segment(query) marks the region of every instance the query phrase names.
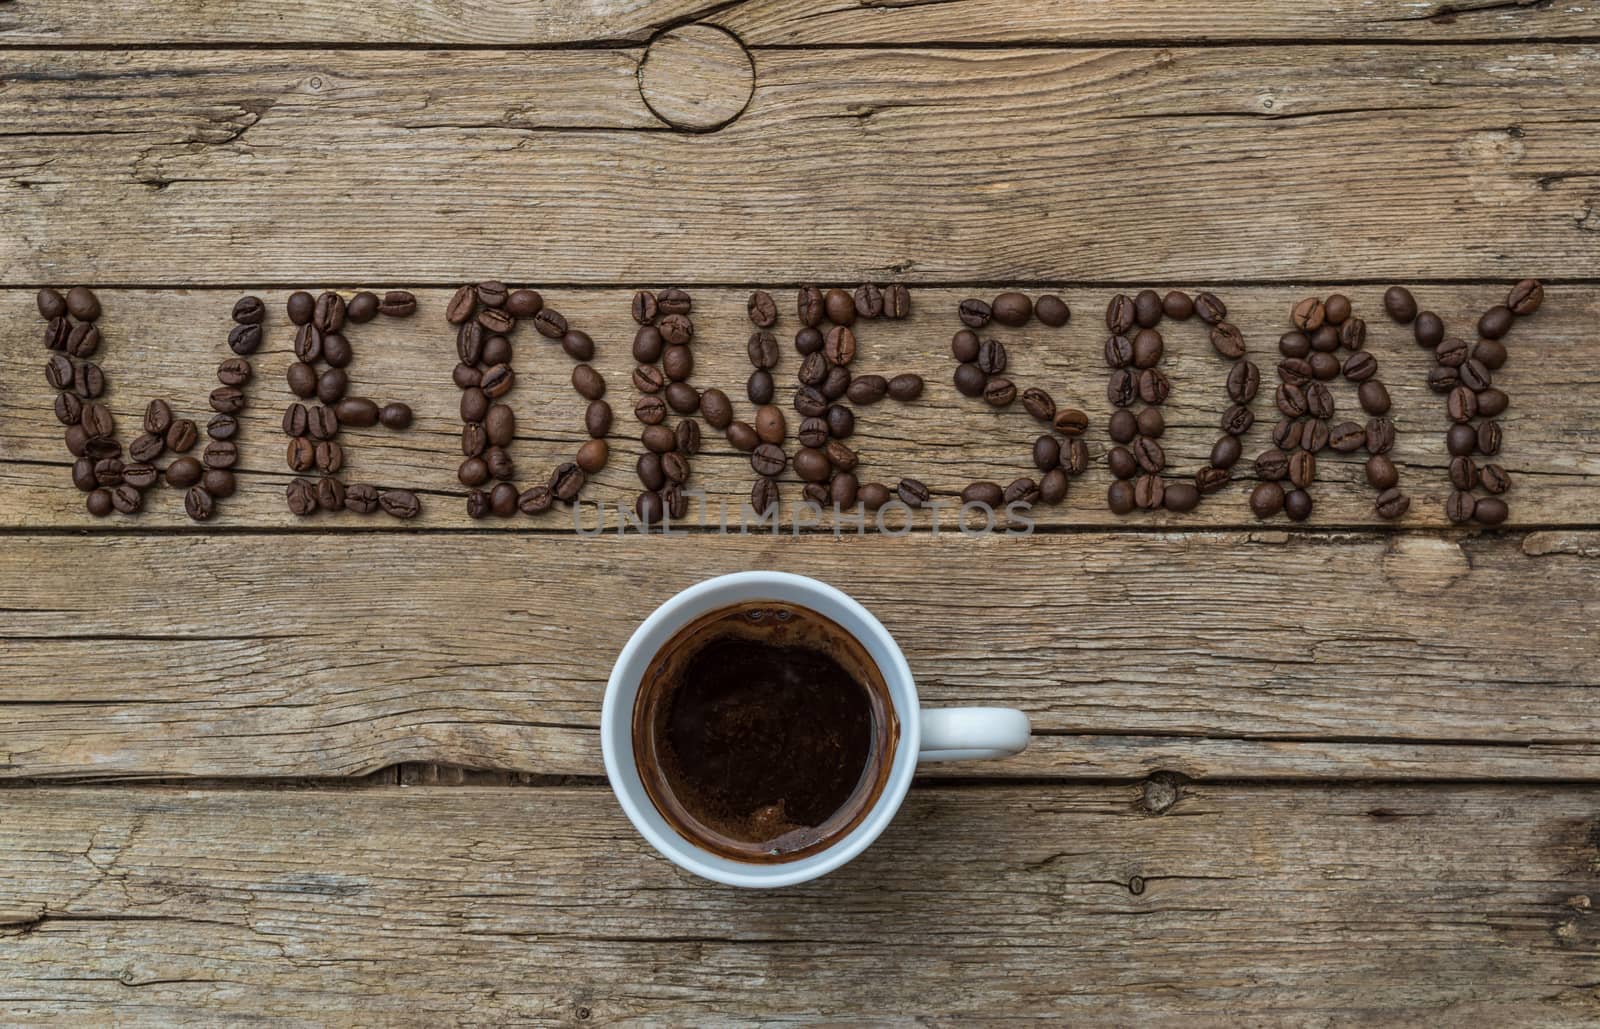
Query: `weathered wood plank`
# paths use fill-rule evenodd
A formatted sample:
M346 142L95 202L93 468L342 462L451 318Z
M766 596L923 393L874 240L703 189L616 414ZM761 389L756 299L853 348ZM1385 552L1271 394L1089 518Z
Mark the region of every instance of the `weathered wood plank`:
M1438 1020L1584 1026L1600 1016L1594 985L1597 806L1594 788L1187 787L1176 797L1123 786L963 789L920 788L874 849L827 881L758 895L695 882L646 850L603 789L431 788L296 792L190 792L162 789L8 791L0 839L0 996L13 1019L175 1024L261 1019L432 1025L595 1022L982 1021L1007 1017L1102 1023L1388 1023Z
M730 282L897 276L930 281L1419 279L1591 276L1599 255L1594 134L1572 130L1572 113L1600 105L1600 61L1592 44L1470 47L1346 47L760 51L751 106L727 128L706 135L630 129L643 107L629 75L630 52L20 51L11 55L1 99L0 282L23 283L75 279L150 285L327 280L454 282L526 256L547 282L598 283L655 280ZM561 102L543 104L523 79L562 83Z
M1516 538L1157 536L1079 535L973 541L949 534L915 539L572 538L483 534L122 537L10 536L0 556L0 593L6 673L0 684L0 773L8 777L345 776L411 760L546 774L599 774L598 715L608 666L640 618L675 591L712 574L761 566L810 573L851 589L898 635L929 705L1010 704L1026 710L1043 736L1023 760L955 769L956 775L1139 776L1161 767L1198 775L1600 778L1600 721L1592 703L1597 655L1594 556L1570 548L1528 557Z
M1222 0L1199 8L1182 0L1154 0L1137 4L1059 3L1048 0L942 0L938 3L871 0L752 0L732 5L701 0L528 4L509 0L381 1L364 4L360 18L333 0L288 0L280 3L236 2L221 8L204 0L128 0L113 6L88 0L56 0L48 4L23 1L0 5L0 44L293 44L297 43L546 45L644 40L663 27L700 18L736 31L748 45L833 45L864 43L1081 42L1121 41L1174 43L1250 40L1298 42L1306 39L1358 41L1573 38L1600 35L1600 12L1586 1L1505 3L1498 0L1417 0L1403 4L1372 0L1338 0L1315 7L1250 0Z
M857 373L917 371L930 383L922 400L859 409L854 444L862 457L861 481L919 478L948 501L973 479L1010 480L1034 473L1030 450L1039 425L1017 405L1001 413L955 392L948 344L963 289L913 289L913 318L860 325ZM1512 359L1495 376L1512 397L1500 461L1514 476L1511 526L1592 526L1600 503L1600 392L1592 388L1590 333L1600 316L1600 289L1552 286L1543 310L1512 330ZM1063 293L1077 314L1065 329L993 330L1010 345L1013 375L1021 385L1044 385L1062 406L1080 406L1091 414L1090 449L1095 463L1059 507L1037 507L1031 516L1041 525L1248 525L1254 456L1271 445L1274 344L1303 288L1221 290L1267 378L1235 482L1189 514L1116 517L1105 508L1108 484L1103 309L1113 290L1075 287ZM571 513L470 522L459 482L459 392L451 381L453 334L442 314L449 291L425 290L417 317L354 329L353 392L411 403L417 427L401 435L378 429L344 433L350 480L426 489L424 515L403 527L537 527L574 532ZM188 527L176 492L157 491L139 518L91 519L71 481L62 432L53 415L31 291L0 291L0 490L0 527ZM112 384L108 399L126 443L134 439L147 400L160 396L191 417L204 415L238 291L136 292L102 290L104 343L99 357ZM272 315L243 422L241 494L225 503L214 526L394 529L394 521L346 514L298 520L287 511L282 411L294 399L283 382L294 334L283 312L284 290L265 291ZM1443 403L1424 384L1431 356L1381 313L1381 287L1343 287L1370 321L1370 343L1393 399L1403 486L1416 498L1403 526L1445 526L1442 503L1449 490ZM633 465L639 452L627 290L554 290L547 298L598 341L594 365L606 376L616 414L610 463L585 492L615 526L619 506L631 510L638 487ZM526 328L517 334L519 385L509 396L521 426L513 453L525 482L539 481L583 442L583 403L569 386L571 360ZM1169 328L1166 367L1175 385L1163 439L1173 476L1189 476L1207 461L1223 409L1225 368L1196 323ZM745 290L695 290L697 386L724 388L748 419ZM1377 525L1361 454L1323 452L1311 526ZM713 525L724 510L735 523L755 477L746 457L717 437L695 461L691 484L705 490ZM1417 287L1421 300L1440 311L1454 330L1470 334L1478 313L1504 296L1503 286ZM784 355L775 373L793 437L793 290L777 290ZM1333 384L1341 416L1363 420L1349 383ZM519 257L503 255L479 274L514 278ZM800 488L791 470L785 499L798 504ZM952 509L938 516L946 527L956 525ZM923 511L914 524L927 527L935 516ZM584 525L601 524L589 508Z

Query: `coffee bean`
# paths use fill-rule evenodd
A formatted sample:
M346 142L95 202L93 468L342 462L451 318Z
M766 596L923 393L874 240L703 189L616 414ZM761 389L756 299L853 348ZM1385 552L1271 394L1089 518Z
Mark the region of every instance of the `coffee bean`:
M310 481L302 478L296 478L286 487L285 494L289 511L298 516L307 516L316 512L318 505L315 487Z
M338 480L330 477L324 477L318 481L316 488L318 505L321 509L335 512L345 509L347 501L346 489Z
M1221 322L1212 327L1209 335L1211 343L1218 354L1230 360L1237 360L1245 354L1246 350L1241 331L1230 322Z
M112 488L122 484L124 480L124 463L120 458L109 457L92 462L92 475L94 483L101 487Z
M343 398L348 386L348 377L342 369L336 368L329 368L318 377L316 388L317 397L325 404L335 404Z
M1138 319L1134 301L1125 294L1118 293L1108 302L1105 315L1105 325L1113 335L1128 335Z
M312 365L301 361L297 361L290 364L286 371L287 386L294 395L303 399L308 399L316 395L318 375Z
M1486 369L1495 370L1500 368L1505 364L1507 357L1507 349L1503 343L1491 340L1481 340L1473 346L1470 356L1481 363Z
M297 330L293 347L295 354L300 361L311 364L321 360L323 352L323 334L313 325L308 324L302 326ZM235 351L242 354L247 352L235 348Z
M1288 476L1290 456L1280 449L1270 449L1260 453L1255 462L1255 471L1258 478L1267 481L1280 481Z
M1445 329L1444 324L1438 315L1430 311L1426 311L1417 315L1413 328L1415 339L1419 345L1428 348L1435 348L1444 339Z
M1395 440L1395 428L1393 422L1386 418L1372 418L1365 424L1365 445L1370 454L1383 454L1392 450Z
M315 444L309 439L305 437L293 437L289 442L286 448L286 463L294 472L309 472L315 465L316 457Z
M1369 381L1376 375L1378 368L1376 359L1367 351L1359 351L1347 357L1342 368L1346 380L1360 384Z
M143 506L143 493L131 485L121 484L111 489L112 506L118 513L127 514L133 514L139 512Z
M488 396L481 388L472 388L462 392L459 408L460 417L464 421L482 421L487 413L490 403Z
M1086 432L1089 424L1089 417L1083 410L1074 408L1065 408L1057 411L1053 420L1053 424L1056 430L1067 436L1078 436Z
M1107 467L1115 479L1129 479L1138 473L1138 464L1131 451L1126 446L1114 446L1107 451Z
M1506 393L1498 389L1490 388L1477 393L1478 412L1481 417L1497 417L1509 407L1509 399Z
M797 438L802 446L819 449L825 446L829 437L828 425L824 418L816 417L803 419L797 431Z
M73 318L85 322L94 322L101 315L101 306L95 294L88 287L76 286L69 290L65 298L66 308Z
M976 298L970 298L960 302L958 306L958 315L960 322L970 328L976 329L986 326L992 317L992 308L987 302Z
M147 462L155 460L165 451L165 440L162 435L149 432L145 432L133 440L129 447L129 454L136 462Z
M1130 369L1120 368L1113 371L1107 382L1107 399L1114 407L1129 407L1138 396L1138 380Z
M847 326L854 324L856 313L854 301L850 294L841 289L834 288L827 291L824 297L824 309L827 319L838 326Z
M1300 450L1289 456L1288 469L1288 478L1297 487L1304 489L1309 487L1315 480L1316 464L1315 454L1306 450Z
M1169 397L1171 388L1170 381L1159 369L1146 369L1139 374L1137 388L1139 397L1145 404L1158 405L1164 403Z
M1035 465L1040 471L1047 472L1059 466L1060 462L1060 446L1054 437L1047 435L1041 435L1035 440L1032 450L1032 458Z
M318 440L330 440L337 434L339 427L337 417L333 410L323 406L317 405L307 409L307 431L312 438Z
M1165 456L1163 448L1155 440L1144 437L1140 437L1134 441L1131 451L1137 464L1146 472L1153 474L1161 471L1165 466Z
M998 295L990 306L993 319L1001 324L1012 327L1021 327L1031 319L1033 312L1032 302L1026 295L1016 292L1006 292Z
M1327 446L1330 438L1330 427L1327 421L1315 418L1310 418L1305 421L1300 441L1300 449L1314 453Z
M1164 504L1166 483L1157 475L1147 474L1137 478L1133 484L1133 498L1135 506L1144 510L1159 510Z
M651 491L659 490L666 483L666 478L661 455L651 452L647 452L639 456L636 462L636 474L645 489Z
M1039 487L1032 478L1023 477L1015 480L1007 486L1002 495L1003 502L1008 506L1015 504L1030 506L1038 502L1040 495Z
M1309 336L1299 331L1295 331L1283 334L1278 342L1279 351L1285 358L1297 360L1306 358L1311 351L1311 342Z
M378 404L367 398L349 397L337 401L334 412L340 424L357 428L371 427L377 423L379 412Z
M1406 289L1398 286L1392 286L1385 292L1384 299L1385 310L1393 321L1403 324L1412 322L1417 317L1418 307L1413 295Z
M969 484L962 492L961 497L963 504L975 504L983 506L995 511L1004 505L1004 490L997 483L986 481L979 481Z
M1329 431L1329 445L1335 450L1342 453L1349 453L1361 449L1366 443L1366 432L1363 426L1351 421L1346 421L1332 427Z
M795 391L793 402L794 409L803 417L821 416L829 409L829 403L827 399L820 391L813 387L802 386Z
M958 392L964 396L971 397L981 396L986 385L988 377L976 364L971 362L958 365L954 375L954 383Z
M1214 295L1208 292L1204 292L1197 295L1194 301L1195 311L1203 321L1210 325L1215 325L1225 320L1227 316L1227 310L1225 304Z
M653 292L646 290L640 290L634 294L631 304L631 314L633 319L642 326L649 325L654 322L659 313L657 298Z
M1154 290L1146 289L1139 292L1134 299L1135 323L1144 328L1151 328L1160 322L1163 314L1162 302L1160 297Z
M909 402L918 399L924 391L925 383L921 376L914 373L903 373L895 376L888 382L888 393L895 400L901 402Z
M1436 393L1447 393L1457 385L1459 380L1458 369L1443 365L1434 365L1427 374L1427 382L1431 390Z
M592 360L595 353L595 345L591 336L581 330L571 329L562 336L560 342L563 350L574 360L584 362Z
M1508 472L1501 466L1497 464L1488 464L1479 470L1479 480L1483 489L1492 494L1502 494L1510 488L1511 482Z
M829 367L822 383L818 388L825 397L830 400L838 400L846 395L851 381L851 376L847 368L837 365Z
M893 284L884 290L884 313L886 317L898 320L909 317L911 309L910 293L907 287L902 284Z
M1482 524L1491 527L1503 524L1509 516L1509 509L1506 503L1497 497L1492 496L1477 500L1472 517Z
M390 490L381 494L379 502L383 511L393 517L401 519L410 519L415 517L421 512L421 503L413 492L402 490Z
M702 433L698 421L691 418L680 421L675 431L677 448L680 452L691 455L699 452L702 445Z
M1161 360L1165 349L1161 334L1151 329L1140 329L1131 340L1131 364L1138 369L1154 368ZM1113 354L1109 348L1107 353L1108 363L1112 358L1121 359L1120 347L1108 341L1107 346L1118 351Z
M856 353L857 343L853 332L847 325L835 325L826 333L823 353L828 361L835 365L843 366L853 362Z
M509 313L500 308L494 307L486 307L479 311L476 317L477 324L481 326L486 333L498 336L506 336L515 330L516 321Z
M1468 456L1456 456L1451 459L1449 466L1449 479L1456 490L1470 491L1476 487L1478 480L1478 468L1475 462Z
M761 443L752 452L750 460L753 470L759 475L767 477L778 476L787 466L788 460L782 449L773 443Z
M1030 388L1023 391L1021 395L1024 408L1035 418L1047 422L1053 422L1056 412L1055 402L1046 391L1036 388Z
M533 326L540 335L552 340L561 340L569 330L568 322L560 312L548 307L543 307L532 317Z
M341 470L343 463L343 454L342 447L335 441L329 440L318 442L315 447L315 461L317 468L326 474L331 474Z
M1226 382L1226 388L1229 398L1237 404L1249 404L1258 393L1260 382L1260 370L1254 363L1247 361L1240 361L1230 367Z
M469 285L464 285L457 289L447 304L446 313L447 322L458 326L469 322L474 316L477 306L478 300L475 288Z
M1458 370L1458 379L1462 386L1466 387L1476 392L1488 389L1492 384L1492 375L1482 363L1475 359L1469 358Z
M1298 522L1306 520L1312 512L1313 506L1313 501L1309 493L1300 489L1295 489L1286 493L1284 497L1283 509L1287 517L1294 521Z
M1371 415L1382 415L1387 413L1391 406L1390 397L1387 390L1379 380L1372 379L1360 384L1358 391L1358 400L1363 410Z
M1254 414L1248 406L1241 404L1236 404L1229 407L1224 413L1220 422L1220 428L1226 434L1233 436L1239 436L1248 431L1254 425Z
M380 301L376 294L369 291L362 291L355 294L346 304L346 322L353 324L364 324L373 320L380 311Z
M822 353L818 352L807 355L802 361L796 374L797 380L803 384L810 386L820 387L826 379L830 365L827 359Z
M509 365L499 364L488 368L484 371L479 388L484 395L491 399L497 399L508 393L514 384L514 373Z
M725 434L729 442L735 449L746 452L752 451L760 441L755 429L747 422L735 420L728 427Z
M295 291L288 299L286 306L286 312L292 324L299 326L307 324L312 320L315 306L315 300L309 293L302 291Z
M1502 444L1502 430L1500 424L1496 421L1482 421L1477 427L1476 438L1477 451L1487 456L1493 456L1500 451Z
M644 425L659 425L664 421L668 413L666 403L660 395L647 393L636 401L634 411L636 419Z
M106 387L106 381L100 366L92 363L80 363L73 372L72 391L84 399L98 398L104 394Z
M994 377L989 380L984 389L983 395L986 402L995 407L1006 407L1016 399L1017 391L1015 386L1010 380L1003 377Z
M1534 313L1542 303L1544 291L1542 285L1536 280L1529 279L1519 282L1510 289L1505 305L1516 315L1528 315ZM70 293L67 299L70 307L72 298Z
M141 490L147 489L154 485L161 477L161 473L154 465L147 462L135 462L125 466L122 471L123 481Z
M282 425L284 434L288 436L302 436L307 434L309 430L309 421L307 409L304 405L295 402L287 408L283 416Z
M859 405L869 405L879 401L888 394L889 386L888 380L881 376L871 374L855 377L847 391L847 397L853 403Z
M762 441L768 444L777 445L783 443L786 433L786 423L782 410L775 406L767 405L756 411L755 426L757 434Z
M1124 515L1131 513L1135 508L1135 495L1133 486L1129 482L1120 480L1112 483L1108 488L1107 495L1108 508L1115 514Z
M687 481L691 473L690 465L686 457L675 451L660 456L660 466L665 479L671 482L680 484Z
M1445 503L1445 513L1448 520L1455 524L1464 524L1472 520L1477 504L1476 499L1468 492L1457 490L1450 492Z
M927 486L918 480L910 478L901 478L894 492L901 502L912 508L920 508L929 502L931 494Z
M1394 520L1404 516L1410 508L1411 499L1396 488L1389 488L1381 493L1376 499L1374 506L1376 513L1381 517L1388 520Z
M84 404L82 399L71 393L59 393L56 398L53 405L55 415L61 424L69 426L79 425Z
M1472 426L1464 424L1457 424L1451 426L1446 435L1447 451L1453 456L1470 456L1477 447L1477 436Z
M91 323L80 323L70 330L66 344L66 352L72 356L84 359L91 357L99 348L101 337L98 328Z
M1060 327L1066 325L1070 319L1070 310L1067 304L1058 296L1051 294L1047 294L1040 297L1034 305L1034 313L1043 324L1050 327Z
M693 353L686 345L670 345L664 350L662 360L662 369L668 379L675 381L685 381L692 375L694 364Z
M1319 382L1314 382L1305 387L1307 412L1315 418L1324 419L1331 417L1335 409L1335 404L1331 393L1327 387Z
M198 428L192 420L184 419L174 421L169 428L165 438L166 445L168 449L180 454L188 452L198 442L199 436Z
M775 395L775 385L771 374L763 369L756 369L747 380L747 396L751 403L758 405L771 403Z
M319 295L313 310L312 324L324 334L339 331L343 328L346 315L346 303L339 294L329 291Z
M824 299L821 290L814 286L803 286L797 293L797 317L803 325L814 328L820 325L825 313Z
M680 382L673 382L668 384L663 394L669 407L675 412L682 414L688 414L696 412L699 408L700 398L698 391L686 383Z
M474 456L465 459L458 467L458 480L464 485L470 487L480 486L489 481L492 475L485 457Z
M1301 387L1290 383L1282 383L1275 392L1275 403L1279 411L1283 413L1285 417L1294 418L1304 415L1307 411L1307 400L1305 392Z
M88 494L86 501L86 506L88 513L95 517L106 517L113 511L113 504L110 490L97 488Z
M1466 341L1457 337L1450 337L1441 341L1435 349L1435 357L1439 365L1450 368L1458 369L1470 357L1470 347Z
M1507 306L1497 305L1484 313L1481 317L1478 324L1478 332L1480 336L1490 340L1498 340L1504 337L1510 330L1514 317L1513 313Z
M804 482L825 482L831 474L831 466L825 454L820 450L804 447L797 449L793 460L796 473Z
M41 317L48 321L60 318L67 314L67 307L65 299L58 291L52 288L46 287L40 289L36 295L36 305Z
M779 504L779 488L776 482L769 478L762 477L757 479L753 485L749 502L751 508L758 515L765 515Z
M461 449L464 457L474 457L481 456L489 445L486 431L482 423L466 423L463 427L461 439Z
M1285 418L1280 420L1275 426L1273 435L1275 444L1282 450L1291 450L1298 447L1303 433L1303 424L1297 420Z
M45 377L49 386L58 390L69 390L73 388L75 369L70 359L61 354L53 354L45 366Z
M1352 351L1359 351L1363 349L1366 341L1367 329L1365 321L1359 318L1350 318L1339 327L1338 343Z
M1168 484L1165 489L1163 502L1166 510L1176 513L1184 513L1192 510L1198 506L1201 495L1200 489L1194 484L1182 482Z
M827 407L822 415L828 427L829 434L835 439L844 439L853 436L855 422L853 413L848 407L838 404L832 404Z
M72 327L67 318L62 317L50 320L44 331L43 342L46 349L59 352L66 350L71 334Z
M1291 313L1292 321L1298 329L1307 332L1314 332L1324 324L1326 316L1325 305L1321 299L1313 297L1301 300L1294 305Z
M686 316L679 314L673 314L662 318L657 327L664 341L670 345L685 346L692 341L694 334L694 327L692 321Z
M1463 423L1470 421L1477 416L1477 397L1475 392L1463 384L1457 387L1448 395L1446 407L1448 415L1452 422Z

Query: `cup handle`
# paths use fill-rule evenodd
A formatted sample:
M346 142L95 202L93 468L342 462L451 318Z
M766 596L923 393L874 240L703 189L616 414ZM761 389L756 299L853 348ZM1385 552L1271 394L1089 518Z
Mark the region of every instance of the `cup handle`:
M970 707L966 708L924 708L920 710L921 735L920 762L999 759L1019 754L1028 746L1031 728L1029 721L1021 711L1007 708Z

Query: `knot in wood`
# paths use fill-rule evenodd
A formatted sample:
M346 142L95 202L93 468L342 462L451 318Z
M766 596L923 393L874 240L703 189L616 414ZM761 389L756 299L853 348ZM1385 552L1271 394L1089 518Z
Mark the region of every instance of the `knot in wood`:
M722 28L697 24L678 27L653 38L640 61L637 74L641 98L654 115L667 125L684 132L711 132L726 126L742 114L752 98L756 71L750 55L738 38Z

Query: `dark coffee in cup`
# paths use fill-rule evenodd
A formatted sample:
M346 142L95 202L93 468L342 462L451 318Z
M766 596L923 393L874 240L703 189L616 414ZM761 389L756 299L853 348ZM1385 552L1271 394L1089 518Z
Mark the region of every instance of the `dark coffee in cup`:
M883 676L859 640L830 619L801 607L777 602L750 602L710 612L684 627L656 654L640 685L631 730L641 778L655 808L679 834L709 851L739 861L770 863L796 860L824 849L847 835L870 810L886 784L900 730Z

